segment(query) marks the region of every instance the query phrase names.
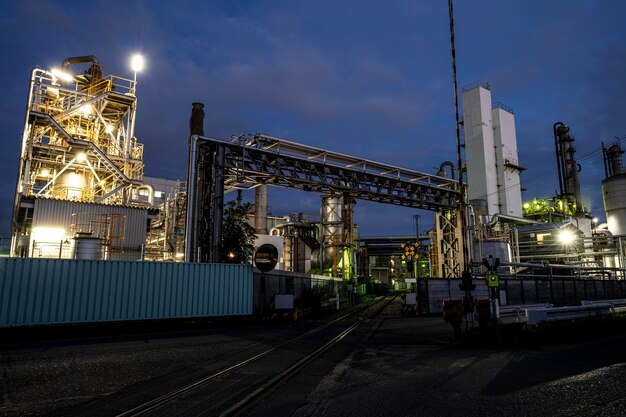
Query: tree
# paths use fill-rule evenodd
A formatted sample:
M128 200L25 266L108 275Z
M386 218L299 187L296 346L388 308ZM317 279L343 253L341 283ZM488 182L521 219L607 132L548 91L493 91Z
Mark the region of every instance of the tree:
M229 201L224 211L222 234L222 261L229 263L239 263L246 262L254 249L254 241L256 238L256 230L247 222L248 214L252 208L252 204L248 203L239 205L234 201Z

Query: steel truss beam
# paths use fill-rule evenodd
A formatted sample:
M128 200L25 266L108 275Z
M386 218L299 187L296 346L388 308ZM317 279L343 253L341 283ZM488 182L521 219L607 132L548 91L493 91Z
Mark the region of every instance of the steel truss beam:
M214 139L201 138L203 142L210 142L218 144L224 148L225 191L240 188L249 189L261 184L325 193L347 193L353 198L428 210L457 208L459 196L456 182L449 179L335 153L325 150L274 139L243 144L222 142Z

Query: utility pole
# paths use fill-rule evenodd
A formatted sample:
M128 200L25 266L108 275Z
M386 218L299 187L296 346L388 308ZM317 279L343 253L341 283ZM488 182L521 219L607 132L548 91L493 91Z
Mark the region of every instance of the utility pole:
M465 293L463 305L463 313L467 315L473 311L471 291L473 288L471 272L469 268L469 254L467 240L467 225L465 201L465 187L463 181L463 173L460 132L458 95L456 61L455 45L454 24L453 1L448 0L450 29L451 49L455 113L457 154L458 176L458 184L460 197L459 206L459 212L461 227L461 231L463 268L461 274L462 283L461 286Z

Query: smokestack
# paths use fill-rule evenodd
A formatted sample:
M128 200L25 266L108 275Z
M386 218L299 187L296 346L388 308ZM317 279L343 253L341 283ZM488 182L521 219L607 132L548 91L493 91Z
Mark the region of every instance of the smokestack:
M622 156L621 156L624 152L619 143L614 143L606 152L606 157L608 160L610 172L609 173L610 176L614 175L621 174L623 170L622 163Z
M576 204L576 212L583 212L583 207L580 189L579 174L580 167L575 159L575 147L573 146L574 138L569 134L570 128L561 122L558 122L553 125L557 158L557 166L559 173L559 182L561 194L561 198L566 198L568 201Z
M205 114L204 109L204 104L199 102L193 102L192 105L192 111L189 123L190 131L190 136L197 135L204 136L204 118Z
M257 233L262 234L267 234L268 199L268 185L263 184L255 188L255 202L254 223L254 227Z

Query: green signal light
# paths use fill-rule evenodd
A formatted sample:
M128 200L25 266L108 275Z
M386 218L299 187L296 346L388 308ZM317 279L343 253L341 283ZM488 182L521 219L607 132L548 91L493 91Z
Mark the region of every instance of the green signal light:
M487 285L490 287L498 287L499 285L499 276L496 274L488 274L487 277Z

